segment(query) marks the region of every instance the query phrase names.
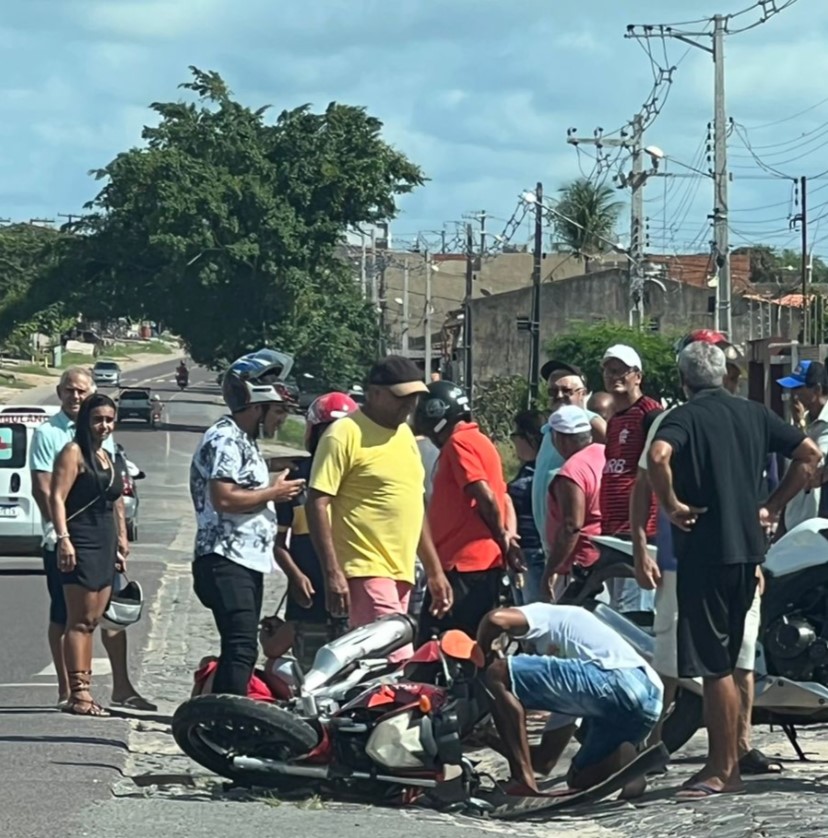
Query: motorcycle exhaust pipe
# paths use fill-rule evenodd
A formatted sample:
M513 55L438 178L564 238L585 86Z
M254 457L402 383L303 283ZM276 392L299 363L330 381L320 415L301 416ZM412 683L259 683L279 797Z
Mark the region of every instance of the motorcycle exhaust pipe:
M289 776L293 776L324 780L330 778L329 768L325 766L298 765L276 760L239 756L233 758L233 766L241 769L260 772L268 772ZM350 772L346 777L339 775L336 779L353 779L366 780L428 788L433 788L437 787L437 781L432 779L386 775L376 775L365 772Z

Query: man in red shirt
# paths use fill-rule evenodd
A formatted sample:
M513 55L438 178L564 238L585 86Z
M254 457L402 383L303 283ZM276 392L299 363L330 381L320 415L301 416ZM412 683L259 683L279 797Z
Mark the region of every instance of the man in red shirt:
M655 418L662 410L660 403L642 393L642 362L636 350L628 346L619 344L610 347L604 354L602 365L605 388L613 398L613 413L607 425L606 460L600 494L602 522L602 534L630 539L630 501L637 474L638 462L643 450L649 428ZM640 588L634 579L616 579L610 581L610 605L621 613L653 611L654 593ZM656 531L657 509L655 499L651 497L646 531L648 538L654 538Z
M589 414L582 408L572 405L565 405L549 417L549 425L554 437L554 446L566 460L550 484L547 497L547 539L550 547L540 592L542 602L554 601L565 586L567 577L573 566L589 567L599 559L599 551L588 537L601 534L600 488L605 461L605 445L592 442L592 430Z
M427 512L428 522L435 548L454 594L452 610L440 619L431 614L431 594L426 594L420 618L418 645L449 629L460 629L475 637L480 622L487 612L498 606L507 564L522 570L522 559L514 524L514 513L508 498L500 457L493 443L472 423L468 399L461 388L447 380L428 384L428 392L421 396L416 413L416 423L440 449Z

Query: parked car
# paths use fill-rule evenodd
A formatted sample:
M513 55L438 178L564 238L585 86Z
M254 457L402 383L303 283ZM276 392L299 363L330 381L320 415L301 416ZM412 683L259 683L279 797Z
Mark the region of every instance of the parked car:
M99 360L95 364L92 370L93 380L96 385L116 387L121 387L121 368L115 361L109 360Z
M136 481L144 479L146 475L133 462L128 459L124 448L120 443L116 443L116 464L120 470L123 483L123 496L127 536L130 542L138 540L139 502Z
M120 423L127 420L139 420L151 425L154 408L151 391L146 388L124 389L115 399L117 405L116 422Z

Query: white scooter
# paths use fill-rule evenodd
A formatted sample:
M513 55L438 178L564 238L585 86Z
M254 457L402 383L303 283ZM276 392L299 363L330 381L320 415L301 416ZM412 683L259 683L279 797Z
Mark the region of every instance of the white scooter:
M755 672L754 724L776 724L782 727L800 758L805 758L796 740L796 726L828 723L828 519L816 518L802 523L786 534L769 549L763 569L765 581ZM592 541L615 551L617 563L603 561L579 583L580 589L565 592L562 599L588 608L627 639L647 660L652 660L654 640L651 632L596 600L606 579L632 575L632 546L630 542L607 536L595 536ZM672 753L682 747L702 724L701 679L681 679L674 707L664 724L663 741Z

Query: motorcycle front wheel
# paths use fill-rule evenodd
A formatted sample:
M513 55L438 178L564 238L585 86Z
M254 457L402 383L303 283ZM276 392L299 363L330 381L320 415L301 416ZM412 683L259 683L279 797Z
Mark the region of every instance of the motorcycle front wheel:
M315 729L288 711L272 704L237 696L208 694L191 699L177 708L172 721L172 734L177 744L185 754L202 766L213 772L242 785L286 788L307 785L307 780L264 771L252 771L235 767L234 758L238 756L255 757L284 761L304 755L318 744L319 738Z

